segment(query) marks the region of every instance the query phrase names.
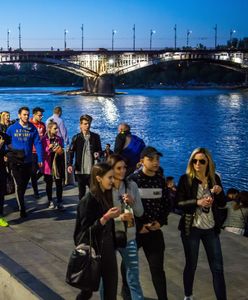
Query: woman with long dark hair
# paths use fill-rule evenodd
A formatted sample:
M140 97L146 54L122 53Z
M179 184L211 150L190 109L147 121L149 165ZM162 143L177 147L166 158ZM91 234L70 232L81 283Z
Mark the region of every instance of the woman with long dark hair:
M179 207L183 212L179 225L179 230L181 230L181 237L184 249L186 262L183 275L184 289L185 295L184 300L193 300L193 284L195 272L197 265L200 241L202 241L204 247L207 255L209 264L212 274L215 293L217 300L226 300L226 289L224 277L222 251L219 237L220 229L220 225L218 211L218 207L225 207L225 199L223 190L219 176L215 174L215 165L208 150L204 148L197 148L192 152L187 165L186 173L180 178L177 191L177 203Z
M120 217L115 219L115 232L119 231L126 232L127 240L126 246L118 247L117 245L117 249L121 255L122 259L122 264L124 264L124 270L122 267L122 273L124 286L123 293L125 292L126 280L130 291L131 299L136 300L140 300L144 299L142 290L139 279L139 268L138 253L136 241L136 228L134 220L134 216L141 217L144 211L137 185L134 181L125 179L127 167L123 157L117 154L111 154L109 157L107 162L113 167L114 183L112 191L114 205L120 208L121 212Z
M106 163L100 163L92 166L90 181L90 191L81 199L77 209L76 228L75 226L74 237L75 246L82 242L88 244L89 244L89 229L91 229L93 240L93 248L99 251L101 255L101 272L104 294L104 300L116 300L118 275L114 241L114 223L113 219L119 216L120 212L119 208L113 206L112 195L113 173L111 166ZM79 300L86 300L91 298L93 292L89 289L87 290L82 290L76 299Z

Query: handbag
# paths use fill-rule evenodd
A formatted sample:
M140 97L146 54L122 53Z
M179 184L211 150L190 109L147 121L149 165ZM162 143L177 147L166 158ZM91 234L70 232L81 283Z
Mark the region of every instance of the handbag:
M241 206L240 208L244 221L244 232L243 236L248 237L248 216L246 219L243 213Z
M89 228L89 245L83 243L78 245L72 252L69 261L66 274L66 282L70 285L76 288L83 290L97 291L99 289L101 274L101 255L96 254L95 250L92 246L92 237L91 228Z

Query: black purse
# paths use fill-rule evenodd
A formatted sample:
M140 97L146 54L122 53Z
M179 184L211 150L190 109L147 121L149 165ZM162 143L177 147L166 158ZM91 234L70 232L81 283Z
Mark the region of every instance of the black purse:
M66 282L70 285L76 288L83 290L97 291L99 289L101 274L101 255L97 254L92 246L92 237L91 228L89 228L89 245L84 244L80 244L73 250L71 255L69 261L66 274Z

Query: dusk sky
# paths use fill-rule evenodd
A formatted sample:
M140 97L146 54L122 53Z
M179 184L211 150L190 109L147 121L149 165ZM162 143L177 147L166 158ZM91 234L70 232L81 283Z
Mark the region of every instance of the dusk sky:
M248 24L247 20L248 0L227 1L223 0L210 0L204 1L196 0L90 0L13 0L2 0L0 8L0 47L7 48L7 32L9 28L9 44L13 49L18 48L18 24L21 23L22 49L50 49L51 47L63 49L64 45L64 28L68 31L66 35L67 47L81 50L81 27L84 23L84 49L111 48L112 30L116 30L114 37L115 49L132 48L133 38L133 23L136 28L136 49L143 48L149 48L150 33L151 29L156 31L152 37L153 48L174 47L174 25L177 24L177 46L186 46L186 38L187 30L193 31L189 37L189 46L195 47L199 42L209 47L214 47L214 25L218 25L218 44L225 44L230 37L230 30L235 30L233 37L239 38L248 37Z

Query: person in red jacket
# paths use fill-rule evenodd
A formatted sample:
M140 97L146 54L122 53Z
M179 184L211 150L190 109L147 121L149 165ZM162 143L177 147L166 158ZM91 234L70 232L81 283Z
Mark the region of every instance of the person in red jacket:
M42 175L42 174L39 169L38 164L37 157L37 153L35 147L36 146L33 146L32 155L32 168L31 181L34 193L34 197L38 199L39 198L39 194L37 182L38 180ZM46 132L46 128L45 124L41 121L43 117L44 109L43 109L39 107L35 107L32 112L34 117L30 119L30 121L36 128L39 134L40 140L44 136Z

